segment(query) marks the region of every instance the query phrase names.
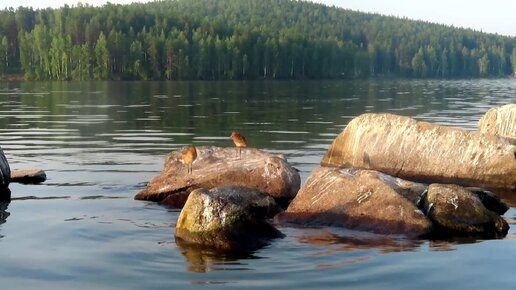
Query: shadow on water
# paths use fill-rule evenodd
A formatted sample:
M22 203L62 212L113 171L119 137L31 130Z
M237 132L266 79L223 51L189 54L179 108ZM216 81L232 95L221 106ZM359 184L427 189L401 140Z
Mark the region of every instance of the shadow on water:
M186 271L201 273L213 271L234 270L251 270L241 261L247 259L258 259L258 257L254 255L258 249L251 249L236 251L222 251L207 247L186 243L180 239L176 239L176 244L180 250L186 261Z

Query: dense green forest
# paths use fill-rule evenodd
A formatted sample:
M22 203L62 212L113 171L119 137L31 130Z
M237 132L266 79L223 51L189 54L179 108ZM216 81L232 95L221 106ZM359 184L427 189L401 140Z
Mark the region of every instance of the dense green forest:
M23 74L27 79L48 80L128 79L154 80L201 79L300 79L351 78L376 76L429 77L443 78L457 77L507 76L516 73L516 38L418 21L358 12L301 1L279 0L165 0L142 4L120 5L111 4L95 7L80 4L76 7L65 6L59 9L10 8L0 11L0 75Z

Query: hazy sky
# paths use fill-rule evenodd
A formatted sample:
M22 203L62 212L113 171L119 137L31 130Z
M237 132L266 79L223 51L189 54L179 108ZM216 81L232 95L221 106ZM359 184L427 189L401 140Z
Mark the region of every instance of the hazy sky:
M382 14L390 15L453 25L457 27L465 27L492 33L497 33L507 35L516 36L516 0L317 0L312 2L318 2L366 12L376 12Z
M375 12L383 14L422 20L453 25L457 27L466 27L487 32L497 33L507 35L516 36L516 0L412 0L313 0L313 1L335 6L368 12ZM107 2L106 0L0 0L0 8L24 6L31 6L35 8L58 7L65 4L74 5L79 2L97 5L101 5ZM146 2L146 0L110 0L111 3L119 3Z

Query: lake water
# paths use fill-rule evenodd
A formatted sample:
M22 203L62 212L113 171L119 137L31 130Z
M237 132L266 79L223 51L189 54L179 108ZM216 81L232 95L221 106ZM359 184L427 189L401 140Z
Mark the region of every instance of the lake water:
M0 205L0 275L3 289L176 289L180 288L330 289L516 289L516 197L507 194L502 197L512 206L505 216L512 228L505 238L496 240L457 239L448 241L408 240L401 237L388 237L329 227L311 228L279 227L286 238L271 241L270 245L246 255L234 256L179 247L174 243L174 228L179 212L153 203L133 200L133 196L162 169L164 157L168 152L188 144L232 146L228 136L233 128L246 135L250 146L285 155L290 162L301 171L302 182L318 163L333 139L353 117L365 112L389 112L473 130L478 120L490 107L516 102L516 79L496 80L430 80L222 82L0 82L0 143L13 169L34 167L46 170L49 179L41 185L11 185L13 202Z

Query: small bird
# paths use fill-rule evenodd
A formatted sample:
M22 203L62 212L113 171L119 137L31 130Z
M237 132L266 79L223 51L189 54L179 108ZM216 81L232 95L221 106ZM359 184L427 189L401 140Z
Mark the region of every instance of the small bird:
M197 158L197 151L195 145L191 145L186 147L182 150L179 160L181 163L187 165L188 173L192 175L193 170L192 169L192 165L193 161Z
M239 159L241 159L241 148L243 147L247 147L247 145L246 138L242 135L236 131L232 131L230 137L233 141L235 145L235 146L239 148Z

